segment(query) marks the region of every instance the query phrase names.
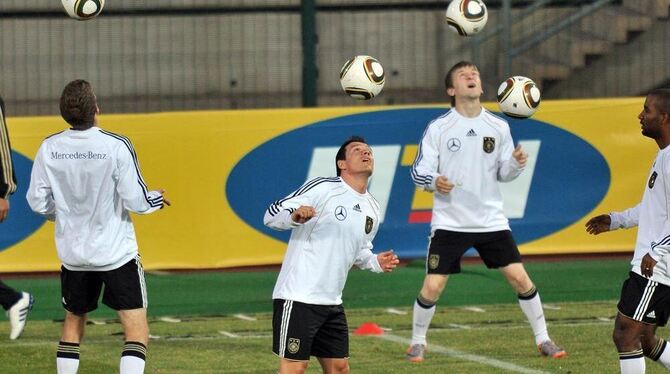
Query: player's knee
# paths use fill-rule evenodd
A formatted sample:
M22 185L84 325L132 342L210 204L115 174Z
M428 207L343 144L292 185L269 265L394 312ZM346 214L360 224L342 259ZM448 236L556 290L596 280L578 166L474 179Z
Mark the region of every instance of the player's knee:
M334 374L349 374L350 369L349 368L349 364L347 360L342 360L344 361L340 361L336 362L333 366L334 372Z
M424 283L420 293L421 297L433 303L439 298L444 289L446 285L446 277L443 279L437 278L427 279Z
M636 350L640 348L641 343L639 337L633 336L627 332L624 328L615 328L612 335L613 341L619 352L626 352Z
M510 284L518 294L522 294L532 290L534 286L528 275L524 272L525 273L520 273L508 274L507 279Z
M424 285L420 293L420 298L432 304L434 304L441 294L443 288L432 285Z

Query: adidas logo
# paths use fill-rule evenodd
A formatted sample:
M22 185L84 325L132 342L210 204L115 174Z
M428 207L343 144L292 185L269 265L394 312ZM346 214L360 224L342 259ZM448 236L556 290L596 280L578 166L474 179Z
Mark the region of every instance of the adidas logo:
M650 318L656 318L655 312L653 309L652 311L648 313L645 317Z
M361 209L359 204L356 204L353 208L354 211L361 212Z
M477 136L476 132L472 129L470 129L466 135L467 136Z

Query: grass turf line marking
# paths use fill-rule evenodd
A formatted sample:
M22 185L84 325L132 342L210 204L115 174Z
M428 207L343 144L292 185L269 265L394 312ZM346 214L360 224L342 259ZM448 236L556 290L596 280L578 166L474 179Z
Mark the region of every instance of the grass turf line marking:
M239 338L239 335L226 331L221 330L219 333L225 336L232 338Z
M243 314L234 314L233 316L236 318L247 321L256 321L257 319L253 317Z
M166 317L161 317L157 320L164 322L171 323L177 323L182 322L181 319L176 318L172 317L170 317L164 316Z
M561 307L552 305L550 304L544 304L543 307L544 309L553 310L561 310Z
M447 325L458 329L463 329L467 330L472 328L471 327L467 325L464 325L451 323Z
M457 358L468 361L475 362L502 369L514 372L526 374L550 374L543 371L528 368L514 364L502 361L492 358L463 352L438 345L431 344L429 347L429 352L433 353L437 353ZM411 340L396 335L386 334L374 336L381 339L382 339L407 345L411 344Z
M486 311L485 310L481 308L477 307L474 307L470 306L472 307L465 307L462 309L469 311L482 313Z
M407 312L394 308L387 308L386 311L387 313L399 315L407 315Z

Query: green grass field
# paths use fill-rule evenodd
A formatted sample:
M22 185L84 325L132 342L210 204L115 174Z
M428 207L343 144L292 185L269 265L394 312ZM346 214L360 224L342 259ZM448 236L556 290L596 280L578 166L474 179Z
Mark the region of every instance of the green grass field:
M344 299L351 330L366 322L375 322L387 331L381 336L351 336L350 365L354 373L424 373L428 370L437 373L618 373L618 358L610 338L619 288L628 271L627 260L617 259L527 263L527 267L537 286L546 305L545 311L551 337L566 348L569 357L558 360L544 358L537 353L530 328L516 303L516 298L498 272L488 271L481 265L465 265L463 275L452 277L447 292L441 300L429 334L429 351L423 364L410 364L403 359L411 331L411 305L420 286L424 271L421 266L406 266L391 274L382 275L359 271L351 272ZM150 297L151 335L146 373L273 373L278 360L271 352L271 292L277 271L258 272L214 272L147 276ZM55 353L60 331L59 283L56 277L30 279L6 279L8 284L34 292L37 300L24 335L18 341L0 340L0 373L55 373ZM116 373L122 344L122 331L111 310L102 307L92 315L81 350L80 373ZM647 360L648 374L665 372L658 364ZM0 324L0 336L7 336L9 328L7 322ZM319 373L318 361L312 360L309 373Z

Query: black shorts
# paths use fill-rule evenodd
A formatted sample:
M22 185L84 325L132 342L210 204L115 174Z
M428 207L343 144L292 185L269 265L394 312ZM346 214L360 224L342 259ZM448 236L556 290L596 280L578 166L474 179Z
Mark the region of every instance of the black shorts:
M670 287L660 283L653 281L634 272L629 272L629 278L624 281L619 302L617 306L619 312L623 315L636 321L659 326L666 326L670 312Z
M275 299L273 303L273 352L283 358L299 361L307 361L312 356L323 358L348 358L349 337L347 322L343 306L339 305L332 306L307 304L289 300Z
M428 274L452 274L461 272L460 260L467 250L474 247L488 268L498 268L523 261L510 230L480 233L458 232L443 230L436 230L430 239L426 267Z
M65 309L77 315L82 315L96 309L98 300L104 283L104 290L102 302L114 310L127 310L143 308L147 308L147 295L143 269L138 256L124 265L116 269L108 271L72 271L61 266L61 282L62 304Z

